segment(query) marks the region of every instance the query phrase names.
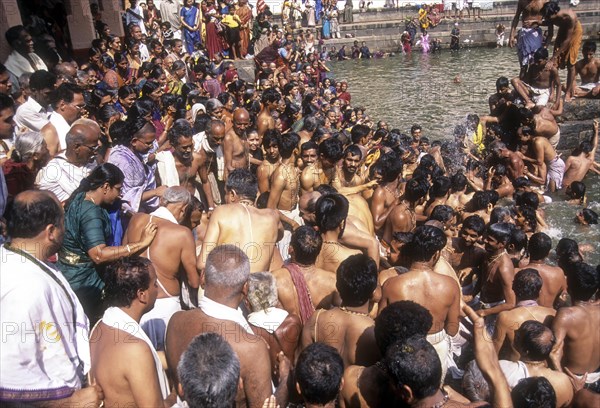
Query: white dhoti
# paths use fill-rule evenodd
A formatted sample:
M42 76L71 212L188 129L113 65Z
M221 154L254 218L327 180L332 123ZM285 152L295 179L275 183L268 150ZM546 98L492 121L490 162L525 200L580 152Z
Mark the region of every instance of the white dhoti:
M149 338L153 345L157 351L165 351L165 339L166 331L170 318L177 312L182 310L179 298L178 296L174 296L170 297L156 299L156 301L153 309L142 316L140 321L140 325Z
M441 330L441 331L427 335L426 340L433 346L437 353L440 359L442 370L442 382L443 384L448 368L449 364L449 360L453 360L450 352L451 342L450 338L445 330Z
M548 139L553 148L556 149L560 140L560 128L558 128L557 132L552 136Z
M550 88L537 88L530 85L524 82L522 82L525 86L527 88L531 91L532 96L531 98L536 105L537 106L546 106L549 100L550 94Z
M282 239L276 243L283 260L286 261L290 258L288 251L292 233L293 232L291 227L284 223L284 234ZM283 215L291 219L296 222L300 225L304 225L304 221L300 216L298 205L294 209L290 211L284 210L279 210Z

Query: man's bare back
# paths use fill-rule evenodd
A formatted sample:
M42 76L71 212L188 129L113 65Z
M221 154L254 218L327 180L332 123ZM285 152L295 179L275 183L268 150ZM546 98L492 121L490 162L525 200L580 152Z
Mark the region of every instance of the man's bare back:
M250 258L251 272L269 271L275 249L275 245L283 233L283 228L279 220L279 215L277 211L269 209L258 209L251 205L237 203L219 206L214 211L210 219L198 261L198 268L203 269L209 252L218 245L231 244L238 246Z
M563 271L560 267L550 265L545 262L534 262L536 263L530 262L525 268L515 269L515 275L520 269L532 268L538 271L543 283L538 300L537 301L540 306L544 306L548 308L552 308L562 303L561 296L566 293L567 287L566 278Z
M316 261L316 266L321 269L331 272L335 274L340 264L351 255L360 254L361 252L357 250L348 248L345 246L337 242L324 241L321 251Z
M336 275L330 272L313 266L307 267L300 267L307 285L312 303L315 309L329 309L333 306L337 291L336 288ZM277 281L278 296L279 300L283 307L288 313L300 316L300 309L298 295L297 291L291 278L290 273L287 268L281 268L271 272Z

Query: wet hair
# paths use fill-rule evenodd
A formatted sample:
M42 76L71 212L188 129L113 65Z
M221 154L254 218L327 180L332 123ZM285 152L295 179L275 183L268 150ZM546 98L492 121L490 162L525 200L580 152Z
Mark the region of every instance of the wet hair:
M536 211L532 207L525 205L521 206L518 210L519 211L521 215L533 230L537 229L537 223L538 225Z
M29 86L32 91L38 90L49 89L53 89L57 80L56 76L52 73L45 70L36 70L31 76L29 82Z
M279 153L282 159L287 159L291 157L300 140L300 136L296 133L292 132L284 135L279 134L276 140L279 149Z
M588 208L585 208L581 211L584 219L586 223L591 225L594 224L598 224L598 214L592 210Z
M528 246L528 238L526 233L522 230L513 226L512 224L508 224L511 228L510 237L506 246L512 246L516 252L519 252Z
M408 254L410 254L413 262L429 262L435 254L443 249L447 242L447 238L442 230L434 226L424 225L416 228L414 232L413 240L405 246Z
M442 379L442 367L438 354L432 345L423 336L414 336L409 338L395 343L389 347L385 355L384 362L394 387L398 389L407 386L411 389L413 397L418 400L434 395L440 387Z
M183 137L188 138L192 138L193 134L192 127L186 119L177 119L167 133L167 137L171 145L171 146L175 147L179 145L179 139Z
M512 288L518 301L529 300L536 300L538 299L543 282L539 273L536 269L530 268L526 268L516 273L512 284Z
M518 206L528 206L535 210L537 210L539 206L539 198L537 193L533 192L524 192L521 194L515 194L515 204Z
M88 176L82 179L77 189L75 189L65 204L65 211L67 211L71 203L79 193L91 191L95 190L101 187L106 183L111 187L122 184L125 178L124 174L120 168L113 164L108 162L97 166L92 170Z
M239 383L240 371L240 363L237 355L227 341L217 333L202 333L194 338L183 353L177 366L177 374L183 390L183 398L190 407L203 408L230 408L234 403Z
M280 137L280 132L275 129L268 129L263 136L262 145L265 150L272 146L273 145L277 145L278 147L278 140Z
M451 180L447 177L444 176L433 179L431 186L429 190L429 195L431 199L436 198L443 197L447 195L450 190L451 184Z
M516 330L514 342L518 350L523 354L525 354L534 361L545 361L549 356L555 341L554 336L550 328L541 323L534 320L529 320L522 323L520 327Z
M462 387L464 394L469 400L474 402L481 401L489 401L491 396L489 384L483 375L475 360L472 360L466 365L462 381Z
M322 239L320 234L312 228L308 226L301 226L292 233L290 244L294 252L294 258L297 263L304 265L314 265L322 247Z
M555 249L557 256L557 265L565 271L574 263L583 261L583 260L579 252L579 248L577 242L569 238L563 238L559 240L559 241Z
M349 204L348 200L345 196L335 193L337 194L326 194L321 196L317 201L315 207L316 224L322 234L328 231L335 230L347 217L349 209Z
M484 233L485 229L485 224L484 219L477 215L472 215L463 220L462 226L462 230L466 230L469 229L475 231L480 237Z
M466 177L462 172L458 172L455 174L450 178L451 182L451 190L454 192L460 191L464 190L467 185L468 182Z
M317 342L311 344L301 352L298 358L295 369L296 379L299 386L302 397L306 403L324 405L333 401L338 397L344 371L344 365L343 360L336 349L326 344Z
M311 141L303 142L300 148L301 154L308 150L313 150L311 149L318 150L318 146L315 142Z
M270 308L276 306L278 301L277 288L275 278L271 272L256 272L250 274L248 280L248 290L247 299L250 304L251 311L254 312L265 311Z
M381 354L384 356L389 346L398 341L404 340L414 336L420 336L425 337L431 328L433 323L433 318L430 312L425 308L419 304L408 300L402 300L390 304L381 311L375 320L374 334L376 343Z
M371 130L368 126L360 124L356 124L358 125L353 126L351 131L351 135L352 143L354 144L358 144L362 138L368 136L371 131Z
M548 2L544 4L541 10L540 14L546 19L556 14L560 11L560 8L558 4L558 1L548 1Z
M587 301L591 299L594 294L598 291L599 285L599 277L595 268L584 262L575 262L567 267L565 271L567 278L567 283L568 291L573 301Z
M486 234L492 237L502 244L507 245L510 239L513 228L512 224L504 223L496 223L494 224L489 224L486 229Z
M330 194L337 194L337 190L332 186L327 184L321 184L315 188L315 191L321 194L321 195Z
M531 186L531 181L527 178L523 176L516 178L513 182L513 187L514 185L515 189L519 189L524 187L528 187Z
M258 186L256 176L246 169L238 168L229 173L225 186L228 191L235 191L237 195L254 201L258 193Z
M329 138L320 143L319 146L318 153L326 159L336 162L340 160L343 156L343 146L342 142L338 139L334 138Z
M544 377L528 377L530 378L521 379L517 385L512 389L511 394L514 407L519 408L529 407L544 408L556 408L556 394L550 382Z
M418 130L422 130L422 128L419 124L416 124L412 125L410 130L411 134Z
M361 160L362 158L362 152L360 148L355 144L353 144L349 146L344 150L343 157L345 157L349 155L352 156L358 156Z
M582 199L585 197L586 189L586 185L583 183L579 181L573 181L569 187L569 198L574 199Z
M392 182L398 178L402 174L403 166L403 162L401 158L394 152L390 152L380 157L378 161L382 166L382 181L386 183Z
M499 77L496 81L496 90L499 91L501 90L499 89L505 88L509 86L509 80L507 77L501 76L503 77Z
M438 205L434 207L434 208L429 217L429 220L433 220L445 223L452 219L454 212L453 208L447 205Z
M371 298L377 286L378 275L377 272L377 267L374 260L367 255L357 254L349 257L342 261L336 272L336 288L339 293L344 305L352 307L362 306Z
M504 221L507 216L511 218L513 217L513 213L510 207L494 207L490 215L490 224L493 224L499 222L504 222Z
M151 260L141 257L136 256L123 258L111 264L107 267L107 272L104 278L106 302L111 306L118 307L129 307L138 295L138 291L146 291L150 286L150 269L152 266Z
M594 41L590 40L584 42L582 48L582 52L584 53L588 51L595 53L596 51L596 45Z
M542 232L538 232L533 234L529 239L528 248L529 255L531 260L541 260L547 257L552 247L552 241L550 237L546 234Z
M34 238L43 231L48 225L61 226L64 222L64 215L63 210L56 198L52 193L40 190L35 190L22 193L16 196L14 200L8 206L5 213L7 220L7 234L12 238L18 238L29 239ZM27 197L23 198L26 193Z
M498 201L499 197L498 193L494 190L486 190L484 191L476 191L473 196L469 203L473 211L477 211L486 209L489 204L495 205Z
M420 199L426 196L429 190L429 182L425 178L413 177L406 183L404 196L409 202L414 203Z

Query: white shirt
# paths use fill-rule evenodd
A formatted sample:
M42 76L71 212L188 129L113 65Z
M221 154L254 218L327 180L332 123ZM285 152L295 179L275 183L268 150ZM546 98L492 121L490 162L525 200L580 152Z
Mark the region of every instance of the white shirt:
M47 110L30 96L25 103L19 106L14 117L14 121L16 126L16 135L21 134L29 130L38 132L49 122Z
M142 62L148 61L150 58L150 56L149 51L147 47L144 43L140 42L139 46L140 58Z
M17 51L13 50L4 64L12 76L11 80L17 91L19 88L18 80L23 73L32 73L38 70L47 70L47 67L41 58L34 53L27 54L33 63L33 67L31 62Z
M56 112L52 112L49 117L49 120L55 128L58 135L59 140L60 144L60 151L66 150L66 136L70 129L70 125L66 121L63 116Z
M56 195L60 202L66 201L77 188L83 178L87 177L96 165L92 163L79 167L67 161L65 153L60 153L55 157L43 168L38 172L36 180L36 186L41 190L50 191Z
M39 400L59 399L68 397L76 390L81 388L83 379L90 367L89 340L89 322L78 299L61 272L48 266L48 273L35 263L16 253L9 250L2 246L0 250L0 315L2 343L0 350L0 396L17 401L35 397Z

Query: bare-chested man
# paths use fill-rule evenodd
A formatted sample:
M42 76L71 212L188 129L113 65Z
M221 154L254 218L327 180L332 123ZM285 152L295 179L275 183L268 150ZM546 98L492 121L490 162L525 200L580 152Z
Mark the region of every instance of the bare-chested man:
M159 291L157 300L153 310L146 314L140 323L143 329L148 335L156 349L160 351L164 350L164 336L166 327L171 316L182 308L180 302L180 295L182 284L189 289L190 303L184 306L191 307L197 305L197 295L200 284L200 277L196 269L196 249L192 233L190 229L179 224L184 220L192 197L188 190L180 186L167 188L161 199L161 206L151 214L138 213L133 216L128 226L124 239L124 243L135 242L139 240L146 225L150 222L154 222L158 226L154 242L140 255L152 261L158 278Z
M526 108L520 110L522 124L532 127L535 136L539 136L547 138L552 146L556 149L560 140L560 128L555 118L563 113L563 103L562 99L559 99L557 109L551 109L544 106L536 106L528 112Z
M515 97L514 91L511 90L509 85L510 85L508 78L504 77L499 77L496 81L496 93L492 94L488 99L488 102L491 116L498 117L502 115L507 107L514 101Z
M300 149L300 159L298 163L298 166L301 171L307 167L314 164L317 160L318 156L318 145L314 142L309 140L309 141L302 143Z
M550 143L545 137L537 136L533 136L533 131L530 127L524 126L518 129L518 135L521 144L527 146L526 156L534 162L533 172L528 170L524 172L526 176L536 183L548 189L553 192L562 188L565 169L565 164Z
M528 244L529 262L525 268L532 268L538 271L543 281L543 285L537 302L542 306L550 308L558 308L564 305L566 298L567 285L566 278L563 271L560 267L554 266L548 263L547 258L552 247L552 240L548 235L542 232L538 232L533 234L529 239Z
M199 166L199 174L208 206L208 212L213 211L215 204L221 204L223 201L220 194L218 184L222 182L222 175L224 163L222 163L222 142L225 136L225 124L219 120L212 120L207 123L205 137L198 152L200 161Z
M192 127L186 119L177 119L169 130L167 136L173 151L164 150L156 154L156 159L158 163L157 168L161 184L169 187L180 186L184 186L192 195L196 194L199 186L196 180L196 176L200 174L201 154L193 152L194 144Z
M516 302L514 293L512 289L512 284L514 276L514 267L511 259L506 250L511 235L512 227L509 223L497 223L488 225L484 239L486 254L481 273L477 286L481 289L480 296L481 309L476 313L480 316L485 318L488 331L493 334L497 314L503 311L512 309Z
M452 239L452 251L449 257L450 264L456 273L462 286L469 285L472 281L473 275L478 272L480 266L484 260L485 254L485 250L476 244L482 236L485 229L485 224L482 218L477 215L472 215L463 220L461 229L458 237Z
M512 180L522 176L525 169L525 165L519 154L508 149L504 143L499 141L494 141L490 146L490 151L505 164L508 173L508 177Z
M101 386L104 393L104 403L108 406L125 406L156 407L171 406L175 401L164 401L169 395L168 382L156 350L139 325L141 317L153 308L159 290L156 273L151 261L136 257L122 260L110 266L105 277L106 302L111 306L104 313L102 319L90 334L90 349L92 366L90 372L91 377Z
M243 108L238 108L233 113L233 123L232 127L225 135L223 142L224 171L223 178L227 179L229 173L237 168L248 168L249 158L246 130L250 125L250 116L247 110Z
M315 217L316 223L323 240L323 245L316 262L316 266L322 269L335 273L341 262L345 260L348 256L360 253L359 251L346 247L339 242L344 233L345 226L349 208L349 204L347 198L340 194L327 194L319 198L315 205Z
M388 279L383 286L381 300L379 304L379 314L387 305L400 300L411 300L425 307L431 314L433 318L433 323L428 335L428 341L434 346L440 357L444 374L447 368L450 349L450 340L448 336L453 337L458 333L459 323L461 294L458 286L452 278L434 272L433 268L440 257L447 240L443 231L436 227L428 225L416 228L412 241L404 247L409 253L412 260L411 267L407 273Z
M591 141L587 141L581 142L578 149L574 150L572 154L567 159L565 163L565 171L563 181L563 186L570 186L573 181L582 181L586 175L590 170L598 173L598 171L595 167L595 156L598 145L599 122L597 118L593 123L594 134Z
M573 97L576 73L575 66L582 40L583 32L581 24L577 17L575 11L571 8L561 10L557 2L551 1L547 1L542 8L541 12L544 18L544 23L550 27L557 26L558 30L553 49L553 55L551 61L560 69L567 68L567 75L565 97L565 102L570 102ZM552 39L552 29L549 29L547 42Z
M256 122L256 125L259 137L264 137L267 130L275 130L275 121L271 113L276 110L281 99L281 94L274 88L269 88L264 91L261 98L262 108L258 115Z
M379 256L380 250L379 245L373 235L368 232L361 221L348 213L345 224L344 232L338 241L344 246L361 250L372 258L379 266ZM303 194L300 198L299 205L300 214L305 224L317 229L316 214L316 204L321 195L317 190L312 192Z
M520 356L515 347L515 333L520 326L527 320L534 320L550 327L552 320L556 313L555 309L542 306L537 302L541 290L543 286L543 282L537 270L529 268L516 272L512 286L517 302L514 309L499 313L495 328L494 339L494 347L499 354L504 345L506 353L503 358L513 361L518 361Z
M556 338L556 342L551 354L551 360L555 369L560 371L567 370L580 377L588 373L586 383L595 385L595 391L600 385L600 333L598 329L600 322L600 302L593 297L598 291L600 285L597 271L593 267L582 262L578 262L566 271L567 275L568 290L573 303L573 307L564 307L559 310L553 322L552 329Z
M240 362L240 375L243 386L239 388L235 406L245 406L253 408L260 408L266 398L272 394L271 365L267 345L259 336L255 335L241 312L239 307L248 289L248 278L250 271L250 263L248 258L238 247L231 245L220 245L211 251L206 260L204 296L199 303L199 308L176 313L169 322L166 339L168 366L176 385L178 381L175 370L182 355L194 337L202 333L213 332L222 336L234 350ZM284 407L287 403L287 373L283 373L279 387L275 393L279 403ZM229 177L235 177L236 172L244 171L236 168Z
M291 216L291 212L296 211L298 207L299 193L300 188L299 181L299 172L294 163L294 154L297 150L297 146L299 137L296 133L289 133L285 135L278 135L276 142L281 160L279 166L276 167L271 176L270 192L267 207L283 211L286 217ZM294 219L296 229L300 219ZM299 218L296 212L296 218Z
M512 21L509 39L509 47L517 46L517 52L521 68L521 76L522 78L527 69L528 64L532 62L534 52L543 46L543 38L541 26L543 18L541 11L543 6L548 0L519 0L515 14ZM520 16L522 20L522 26L516 39L516 32Z
M371 408L387 406L403 406L391 388L387 370L381 360L371 366L364 366L354 365L347 367L344 372L344 383L340 395L340 407L345 408ZM391 304L382 311L376 318L374 331L378 349L381 355L385 356L386 352L390 346L399 341L415 336L425 337L432 324L432 317L428 310L413 301L399 301Z
M457 211L460 211L460 207L464 207L472 198L474 192L467 193L467 187L468 181L465 175L461 172L458 172L451 177L451 187L450 194L445 204L453 208Z
M374 261L367 256L360 254L348 257L339 266L336 272L336 287L342 301L342 305L329 310L320 309L314 313L303 329L301 345L302 349L315 342L322 342L331 346L338 350L344 361L345 366L356 364L365 366L374 364L380 357L374 338L374 321L369 315L370 302L377 287L377 267Z
M597 98L600 94L600 60L594 57L596 50L596 45L594 41L587 41L583 43L582 54L583 58L576 63L575 66L576 73L580 76L581 85L575 88L575 92L574 96L586 98Z
M378 160L383 160L382 169L382 179L381 183L376 189L371 199L370 211L373 217L374 227L376 231L378 231L380 236L383 235L383 228L390 213L398 203L402 194L402 187L401 178L403 167L402 161L395 154L391 153Z
M257 173L259 192L262 193L270 191L271 185L271 178L276 168L280 165L281 161L278 144L278 140L280 136L280 132L274 129L272 130L267 130L262 140L262 146L266 154L265 158L258 168Z
M274 256L276 249L276 243L284 233L277 211L270 209L259 209L255 207L256 196L258 191L256 179L247 169L236 169L230 174L225 187L227 205L223 205L216 208L211 216L197 264L197 269L204 269L207 256L214 247L224 244L230 244L238 246L250 259L251 272L255 272L272 270L273 261L282 260L278 255Z
M278 297L282 307L290 313L300 316L302 323L306 324L316 309L329 309L333 306L336 293L336 276L330 272L316 267L315 263L322 246L322 239L319 233L309 226L300 226L292 235L289 250L291 257L290 262L283 267L272 272L277 281Z
M318 126L318 122L316 116L311 115L304 118L303 127L298 133L300 137L300 146L305 143L311 140Z
M534 52L533 63L529 64L527 70L522 77L516 77L511 80L513 86L522 99L526 107L530 109L537 105L544 106L556 96L555 106L557 106L561 91L559 74L555 65L548 60L548 49L541 48Z
M384 226L384 232L382 241L386 243L390 243L392 238L392 234L396 232L410 232L416 227L417 213L416 215L417 207L425 202L429 188L429 184L426 179L418 178L412 178L406 183L403 200L391 210Z

